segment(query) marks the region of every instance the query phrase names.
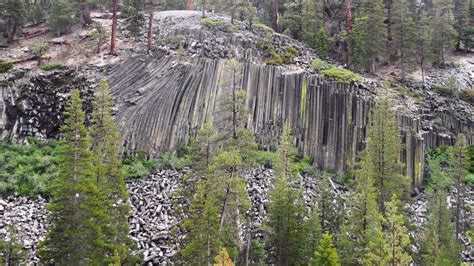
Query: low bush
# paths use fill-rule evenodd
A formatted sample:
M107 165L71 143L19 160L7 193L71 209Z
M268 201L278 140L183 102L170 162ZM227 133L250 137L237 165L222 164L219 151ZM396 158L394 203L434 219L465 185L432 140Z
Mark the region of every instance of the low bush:
M132 179L146 176L152 173L156 169L158 168L158 160L151 160L147 159L147 155L145 151L140 150L129 154L125 154L122 161L122 172L126 179Z
M204 18L200 20L202 25L214 30L221 30L226 32L230 32L235 31L233 25L227 22L222 19L210 18Z
M253 26L254 29L258 31L262 31L266 33L272 33L275 31L272 28L264 24L260 23L255 23Z
M59 68L63 66L59 63L50 63L42 65L41 69L47 71L53 70Z
M343 68L339 68L320 59L314 59L311 63L311 67L317 71L322 75L326 76L340 83L348 84L353 80L360 82L364 81L363 80L361 76L347 69Z
M278 160L278 157L276 153L275 152L263 151L262 151L258 153L257 160L256 160L259 165L262 165L268 168L273 168Z
M455 97L456 95L455 91L452 90L447 87L443 86L439 84L435 84L437 85L434 85L433 90L438 94L445 97Z
M316 172L312 165L312 160L310 157L306 156L303 157L303 158L296 163L294 168L293 171L300 173L309 174L307 175L315 176L316 174Z
M466 89L462 90L459 94L459 98L464 101L472 105L474 105L474 88L469 88L471 89Z
M0 60L0 73L5 73L11 69L13 68L14 64L15 63L11 62Z
M349 84L352 80L357 80L355 81L361 82L363 81L362 77L355 73L347 69L341 68L331 68L324 70L320 71L321 74L330 78L336 81L337 82L345 84Z
M285 48L285 51L282 57L283 63L285 64L289 64L293 63L294 58L298 56L299 55L299 51L296 48L292 47L289 47Z
M278 54L274 54L273 57L270 58L266 60L266 64L269 65L280 65L284 62L283 61L282 57Z
M184 158L178 156L172 153L168 152L161 154L157 162L157 168L162 169L167 169L178 170L183 168L184 166Z
M324 61L318 58L314 59L310 64L312 68L319 72L323 70L326 70L331 68L335 68L335 66Z
M33 139L29 139L30 145L25 145L11 144L0 142L0 194L4 193L6 194L17 193L21 195L33 196L37 194L49 195L52 182L58 175L58 164L60 152L60 145L56 142L41 142Z

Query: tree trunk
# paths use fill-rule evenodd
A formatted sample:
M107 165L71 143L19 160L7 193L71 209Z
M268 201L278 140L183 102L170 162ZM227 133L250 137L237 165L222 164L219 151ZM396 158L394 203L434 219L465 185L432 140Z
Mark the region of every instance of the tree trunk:
M230 8L231 20L231 24L234 24L235 8L234 5L234 0L230 0Z
M90 14L90 9L89 5L88 0L82 0L82 10L83 22L83 26L87 26L91 25L93 21L92 20Z
M101 33L99 36L99 37L97 49L97 53L99 54L101 52L102 40L103 37Z
M111 36L110 53L113 54L115 53L115 44L116 34L117 16L117 0L113 0L112 9L112 14L113 12L112 19L112 23Z
M205 13L206 5L206 1L204 0L202 0L202 18L205 18Z
M351 4L350 0L346 0L346 30L348 34L348 41L346 44L346 65L349 65L350 57L350 43L352 39L352 21Z
M275 32L279 33L280 32L279 21L279 16L280 0L275 0L274 13L274 28Z
M152 36L153 28L154 10L154 0L151 0L150 13L149 17L149 21L147 37L147 48L149 52L152 48Z
M232 83L232 99L233 103L232 118L232 137L233 139L237 139L237 132L236 134L237 128L237 105L236 92L237 88L236 79L236 71L234 68L233 72Z
M187 10L194 10L194 0L187 0Z

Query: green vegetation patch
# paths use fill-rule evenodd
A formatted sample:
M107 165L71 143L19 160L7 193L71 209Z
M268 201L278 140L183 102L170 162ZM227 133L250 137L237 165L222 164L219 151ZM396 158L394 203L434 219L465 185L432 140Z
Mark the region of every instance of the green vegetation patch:
M266 64L269 65L280 65L284 62L283 61L282 57L278 54L274 54L272 57L266 60Z
M299 54L299 51L294 47L286 47L284 53L282 56L283 62L285 64L289 64L293 63L295 56L296 58Z
M9 144L4 142L0 142L0 193L4 193L8 194L15 193L31 196L38 194L49 195L52 181L58 176L58 165L60 149L60 145L56 142L43 142L32 139L29 139L29 145Z
M355 73L347 69L341 68L331 68L326 70L322 70L320 73L325 76L329 77L337 82L345 84L349 84L352 80L357 80L355 81L361 82L363 81L362 77Z
M254 29L258 31L262 31L266 33L272 33L275 31L272 28L264 24L260 23L257 23L253 25Z
M472 105L474 105L474 88L469 88L471 89L466 89L462 90L459 94L459 98L464 101Z
M0 73L5 73L11 69L13 68L14 64L15 63L11 62L0 60Z
M311 63L311 67L312 67L322 75L334 80L340 83L347 84L348 84L353 80L360 82L364 81L363 80L361 76L347 69L343 68L339 68L320 59L314 59Z
M322 60L318 58L315 59L310 63L311 67L319 72L319 71L326 70L331 68L335 68L335 66L326 62L327 61Z
M204 18L200 21L202 25L214 30L220 30L228 32L232 32L236 30L234 26L231 24L222 19L212 18Z
M124 155L122 162L122 172L126 179L132 179L141 177L149 175L154 170L158 167L158 161L151 159L152 160L147 159L147 153L143 150L139 150L139 151L132 153Z
M48 71L53 70L59 68L63 67L62 66L60 63L47 63L49 64L45 64L40 68L43 70Z

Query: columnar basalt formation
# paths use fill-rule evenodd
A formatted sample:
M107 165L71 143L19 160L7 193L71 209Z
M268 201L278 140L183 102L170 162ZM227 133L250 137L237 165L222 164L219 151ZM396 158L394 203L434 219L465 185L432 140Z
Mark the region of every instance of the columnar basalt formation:
M159 53L153 56L137 56L115 65L98 70L79 71L70 69L36 73L23 71L8 74L2 84L2 109L3 138L22 138L30 135L42 138L56 138L62 119L62 111L73 87L81 89L87 111L91 109L93 89L99 77L108 81L115 105L115 119L121 133L124 148L132 150L144 149L153 157L164 151L173 151L188 143L189 138L194 136L203 123L213 121L218 114L219 96L223 90L223 70L227 60L203 58L186 59ZM275 148L284 124L288 123L292 129L295 144L303 154L313 158L314 166L319 169L341 174L356 160L358 152L364 148L369 121L369 115L377 91L358 84L340 84L298 68L294 69L287 66L271 66L263 64L244 63L241 88L247 91L247 103L250 110L247 127L253 131L262 148L267 149ZM405 164L405 174L411 178L413 187L419 187L423 181L425 151L433 147L453 144L457 133L463 132L467 135L468 143L472 143L472 129L474 125L472 106L440 99L429 90L421 106L407 112L411 105L409 100L397 94L402 146L399 160Z

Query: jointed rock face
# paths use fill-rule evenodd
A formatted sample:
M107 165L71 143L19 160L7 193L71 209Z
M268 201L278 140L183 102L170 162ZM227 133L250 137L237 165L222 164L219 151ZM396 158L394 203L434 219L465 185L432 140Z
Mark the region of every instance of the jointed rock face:
M87 112L91 107L93 90L100 78L107 80L114 98L116 119L121 134L123 146L127 149L145 149L152 157L163 151L173 151L180 145L185 145L205 121L210 123L217 114L218 98L223 89L223 69L228 58L237 58L243 62L243 75L240 86L247 92L250 114L247 124L263 147L274 148L285 123L290 125L297 146L302 153L313 158L314 166L319 169L342 173L364 147L368 123L368 117L380 84L339 84L317 75L309 66L309 62L315 55L312 50L284 35L251 29L240 23L235 26L237 30L224 27L212 28L202 25L198 12L158 12L155 18L155 37L158 41L154 49L149 53L140 48L130 52L123 62L105 66L85 66L80 70L66 69L39 73L27 70L15 71L5 75L0 85L0 132L3 138L22 138L26 136L35 136L41 138L55 138L62 120L62 111L70 91L74 88L81 89ZM405 95L395 95L401 130L402 151L399 158L406 166L403 172L411 178L413 187L419 187L423 181L425 151L431 148L442 145L452 145L458 133L463 132L471 144L474 121L472 106L455 99L446 99L427 89L421 91L423 99L417 103L413 98ZM260 41L265 37L280 54L288 47L295 48L300 52L291 65L275 66L263 64L264 45Z

